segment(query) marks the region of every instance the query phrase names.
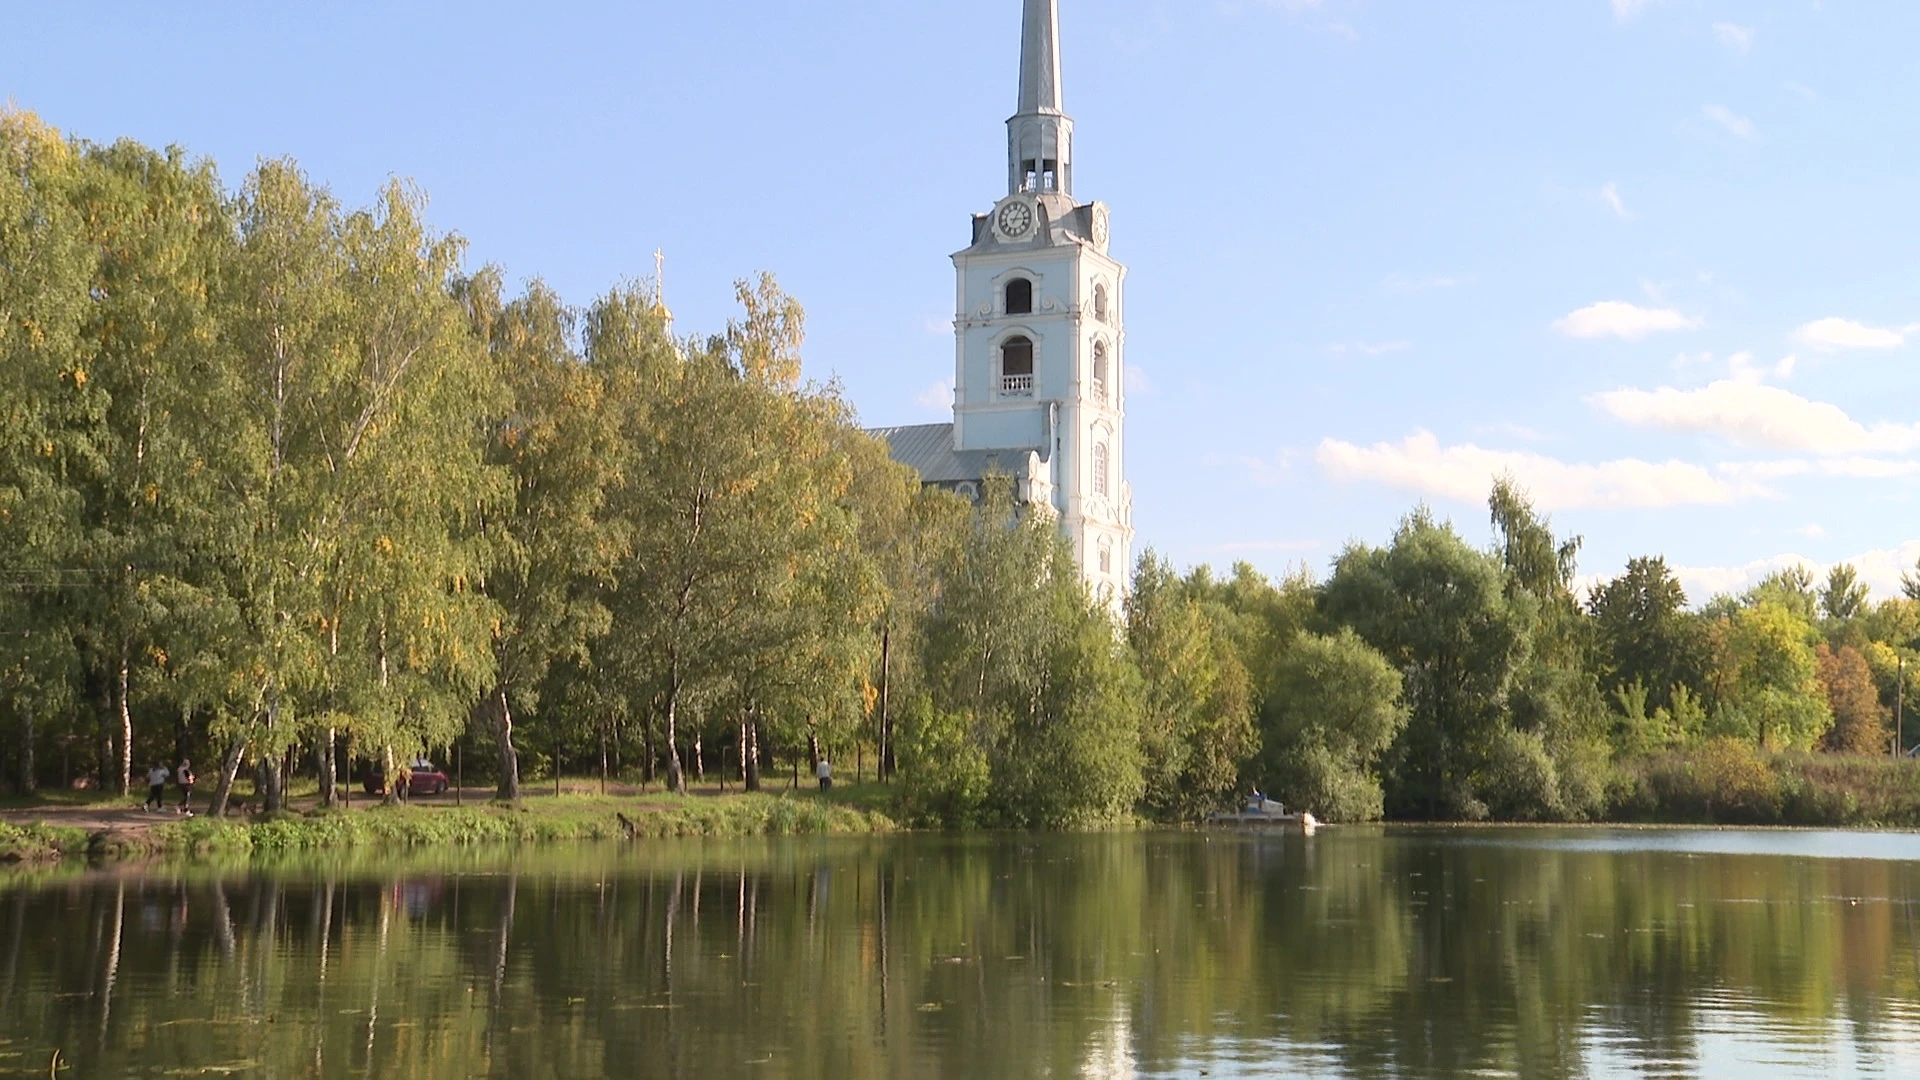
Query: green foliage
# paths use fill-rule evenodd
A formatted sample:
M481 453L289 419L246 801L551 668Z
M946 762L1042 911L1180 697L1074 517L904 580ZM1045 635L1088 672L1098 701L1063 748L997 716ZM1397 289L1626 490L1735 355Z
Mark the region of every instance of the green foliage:
M1387 660L1348 629L1331 636L1303 634L1294 639L1272 671L1263 700L1261 769L1266 790L1288 804L1306 809L1331 821L1363 821L1377 819L1384 811L1384 795L1374 768L1405 728L1409 717L1402 703L1402 678Z
M1535 608L1527 594L1509 595L1499 561L1468 546L1449 526L1437 524L1423 508L1405 519L1386 550L1354 545L1341 555L1321 600L1323 614L1354 631L1404 673L1410 719L1394 750L1394 781L1388 785L1389 813L1481 817L1488 812L1481 793L1486 752L1507 722L1506 705L1515 678L1530 656Z
M1743 609L1718 627L1721 678L1719 704L1711 722L1715 735L1743 738L1770 749L1809 749L1832 727L1833 715L1820 686L1816 651L1818 636L1798 608L1763 598L1755 605ZM1763 597L1776 595L1768 590Z
M1851 564L1839 564L1831 569L1818 597L1820 610L1828 619L1839 621L1850 620L1865 613L1871 593L1866 584L1860 581L1856 570Z
M1676 691L1699 684L1711 660L1703 620L1687 612L1685 591L1661 557L1630 559L1625 573L1597 588L1587 604L1594 631L1596 669L1603 689L1615 695L1637 682L1647 694L1646 707L1656 710L1671 707Z
M904 820L911 825L970 829L988 820L987 807L992 794L991 771L985 750L974 740L966 717L937 711L927 697L917 697L900 715L900 767L904 782L899 799Z
M1105 609L1091 598L1051 520L1042 514L1017 512L1008 480L991 478L984 504L940 569L938 599L929 612L923 633L922 662L932 709L960 718L989 767L987 810L996 823L1022 827L1084 827L1126 820L1143 793L1141 743L1142 679Z
M0 821L0 863L36 862L86 853L88 836L82 829L44 824L18 825Z
M1257 747L1250 676L1233 643L1232 615L1222 604L1202 602L1174 573L1172 566L1150 551L1140 559L1127 603L1127 638L1146 685L1141 740L1146 786L1144 811L1161 820L1194 820L1228 802L1240 784L1240 768Z

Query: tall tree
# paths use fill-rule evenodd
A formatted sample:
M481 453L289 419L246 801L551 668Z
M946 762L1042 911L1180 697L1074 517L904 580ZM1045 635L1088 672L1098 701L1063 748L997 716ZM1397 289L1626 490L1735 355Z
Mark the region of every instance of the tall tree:
M1146 811L1161 820L1193 820L1228 799L1238 786L1242 768L1257 749L1251 679L1233 644L1225 608L1205 603L1191 594L1169 564L1150 550L1139 560L1126 606L1126 633L1145 687L1141 726Z
M520 773L514 734L514 714L538 708L541 687L554 663L587 664L592 643L611 627L611 615L603 600L628 542L627 528L606 512L608 492L618 477L619 447L604 372L588 368L574 350L577 318L548 287L536 281L521 298L501 307L494 275L484 274L462 285L470 316L489 346L499 380L509 389L508 409L491 424L487 460L513 477L513 502L479 519L489 560L476 585L498 605L500 615L492 631L495 678L482 703L499 751L497 798L518 800Z
M97 274L98 247L90 243L75 201L86 163L77 149L31 114L0 106L0 268L0 354L7 368L0 395L0 694L13 727L5 738L17 748L12 780L28 792L38 784L33 751L48 722L74 705L70 689L78 658L66 615L82 591L94 587L91 574L75 574L84 537L80 528L79 493L70 482L92 448L84 420L90 397L85 390L86 359L82 328L92 302L89 290Z
M1839 564L1832 568L1819 594L1820 611L1829 619L1841 622L1853 619L1865 612L1870 594L1868 586L1859 580L1857 570L1850 564Z
M1118 639L1106 609L1089 596L1069 553L1045 511L1021 513L1013 501L1011 481L1001 476L990 478L982 504L941 573L938 599L928 616L923 645L932 718L951 718L989 770L992 814L1002 824L1024 827L1086 825L1117 820L1129 813L1142 794L1139 674Z
M1819 680L1819 666L1815 650L1820 638L1810 623L1792 608L1769 599L1745 608L1716 626L1716 706L1712 722L1716 734L1744 739L1770 749L1808 750L1832 727L1833 715Z
M1835 650L1822 642L1816 649L1819 680L1834 718L1833 727L1826 733L1824 744L1829 750L1858 754L1885 754L1891 743L1891 711L1883 704L1867 659L1850 645Z
M1424 508L1406 517L1385 550L1353 544L1340 556L1323 596L1323 613L1339 625L1349 626L1405 674L1410 719L1396 746L1395 782L1387 792L1392 811L1430 816L1483 816L1488 812L1482 789L1485 751L1506 726L1508 695L1529 655L1534 614L1527 596L1509 597L1500 561L1466 545L1450 526L1438 524Z
M1385 658L1348 629L1331 636L1303 634L1293 640L1270 675L1262 721L1263 749L1259 763L1268 792L1332 821L1367 821L1382 816L1385 798L1376 765L1406 727L1407 712L1402 702L1402 677Z
M86 151L88 164L75 199L100 255L90 287L81 361L68 375L86 414L79 422L88 448L74 460L85 540L76 560L91 576L90 588L76 591L82 613L72 624L87 671L88 697L99 711L101 780L119 792L127 792L134 763L133 697L167 611L162 595L192 590L205 555L204 541L224 531L211 520L227 508L213 489L217 473L203 466L221 443L227 416L222 367L212 354L219 336L214 303L221 264L232 241L223 192L210 163L189 161L182 151L156 152L128 141Z
M1682 586L1661 556L1630 558L1624 573L1596 589L1589 599L1602 690L1612 696L1635 684L1646 690L1648 709L1670 708L1679 687L1700 687L1708 661L1707 642L1703 622L1686 611L1688 600Z

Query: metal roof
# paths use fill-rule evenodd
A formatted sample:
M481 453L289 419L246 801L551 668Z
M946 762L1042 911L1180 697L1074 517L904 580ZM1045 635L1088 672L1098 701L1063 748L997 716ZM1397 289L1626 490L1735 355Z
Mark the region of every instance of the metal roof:
M915 468L925 484L950 484L965 481L980 482L994 466L1010 474L1025 471L1025 454L1037 452L1039 448L1017 448L965 451L955 451L953 423L871 429L868 433L887 442L893 459Z

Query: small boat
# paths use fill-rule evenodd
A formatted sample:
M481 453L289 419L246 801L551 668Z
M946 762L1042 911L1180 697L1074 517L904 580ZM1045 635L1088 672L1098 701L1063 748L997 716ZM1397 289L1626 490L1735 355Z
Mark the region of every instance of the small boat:
M1257 795L1247 800L1238 810L1210 814L1204 820L1204 824L1218 826L1280 827L1297 826L1305 835L1313 835L1320 823L1310 812L1302 811L1290 814L1280 802Z

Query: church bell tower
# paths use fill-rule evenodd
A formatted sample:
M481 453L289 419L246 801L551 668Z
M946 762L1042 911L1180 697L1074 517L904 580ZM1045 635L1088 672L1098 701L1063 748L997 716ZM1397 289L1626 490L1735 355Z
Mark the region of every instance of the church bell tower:
M1045 504L1057 518L1094 593L1116 603L1125 592L1131 569L1131 499L1124 472L1125 342L1123 328L1125 267L1110 256L1108 210L1102 202L1075 203L1072 122L1064 110L1060 59L1058 0L1024 0L1018 108L1008 123L1008 190L989 212L972 217L970 246L952 256L958 277L957 346L953 448L956 453L1030 450L1044 463L1051 483L1034 486L1029 504Z

